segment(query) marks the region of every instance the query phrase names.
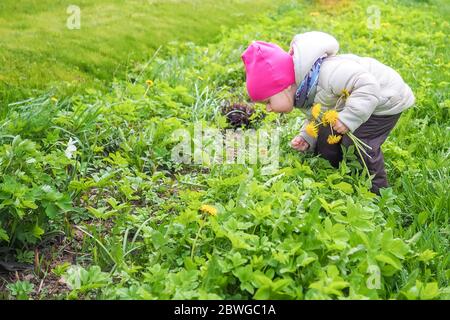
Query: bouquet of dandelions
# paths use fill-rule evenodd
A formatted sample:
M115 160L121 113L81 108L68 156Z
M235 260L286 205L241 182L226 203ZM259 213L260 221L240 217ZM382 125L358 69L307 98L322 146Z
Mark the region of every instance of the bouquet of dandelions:
M335 134L333 130L333 126L338 119L338 109L343 103L349 95L348 91L344 89L341 95L336 104L335 108L323 111L321 104L317 103L311 108L311 112L312 118L307 125L305 129L306 133L310 136L316 138L318 137L319 126L330 126L331 132L327 139L328 144L336 144L340 142L343 136L337 133ZM367 157L371 158L371 156L366 152L365 148L372 150L372 148L354 135L352 132L348 131L346 134L353 142L358 153L363 163L369 177L370 177L370 173L364 160L362 153L364 153Z

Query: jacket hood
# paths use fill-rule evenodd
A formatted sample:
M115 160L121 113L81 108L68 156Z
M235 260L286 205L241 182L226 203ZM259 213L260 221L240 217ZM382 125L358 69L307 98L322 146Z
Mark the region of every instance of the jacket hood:
M325 55L329 56L336 55L339 49L339 45L336 39L332 36L326 33L317 31L312 31L296 35L291 42L291 47L293 51L293 56L295 71L295 78L297 86L302 81L313 65L316 60L322 56Z

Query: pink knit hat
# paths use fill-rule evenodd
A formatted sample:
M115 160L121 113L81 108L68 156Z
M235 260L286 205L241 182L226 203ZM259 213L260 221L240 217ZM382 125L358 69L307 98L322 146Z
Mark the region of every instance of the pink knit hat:
M293 58L291 55L275 44L259 41L255 41L242 53L242 59L245 65L246 71L246 81L248 93L250 97L253 101L259 101L264 100L284 90L295 82L295 74Z

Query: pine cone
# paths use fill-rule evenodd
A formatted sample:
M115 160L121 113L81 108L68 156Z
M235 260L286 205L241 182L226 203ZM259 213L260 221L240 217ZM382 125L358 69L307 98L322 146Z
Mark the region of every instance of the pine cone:
M246 126L250 125L250 118L255 111L252 107L245 104L235 103L223 109L223 113L227 118L228 123L234 128Z

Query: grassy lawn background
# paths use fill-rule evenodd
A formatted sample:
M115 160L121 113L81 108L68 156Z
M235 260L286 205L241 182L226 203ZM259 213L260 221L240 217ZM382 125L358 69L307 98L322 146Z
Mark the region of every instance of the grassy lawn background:
M80 0L75 2L71 0L29 0L26 4L13 0L1 0L0 8L0 106L3 110L0 114L4 114L8 103L33 96L52 87L58 88L54 95L66 95L84 90L90 87L101 87L114 77L123 78L128 67L133 66L133 62L151 57L159 46L174 40L195 42L201 44L215 42L220 36L222 26L231 27L248 22L261 13L275 8L284 1L256 0L241 1L209 0L180 1L130 0ZM66 11L70 4L75 4L81 8L81 30L69 30L66 25L69 15Z

